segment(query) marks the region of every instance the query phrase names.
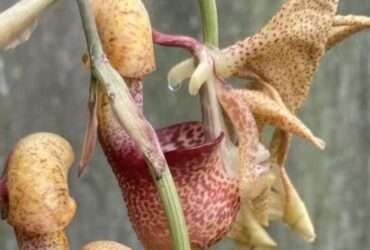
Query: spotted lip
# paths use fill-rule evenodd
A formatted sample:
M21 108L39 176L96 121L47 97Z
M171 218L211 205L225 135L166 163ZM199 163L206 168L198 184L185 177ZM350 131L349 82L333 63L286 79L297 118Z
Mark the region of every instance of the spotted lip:
M216 139L210 140L206 139L202 125L198 122L187 122L185 123L177 124L157 130L157 135L166 159L171 170L177 167L181 167L185 162L195 158L202 154L208 154L217 148L224 136L221 133ZM124 170L121 168L131 168L125 174L131 181L137 178L151 178L148 171L148 168L144 159L144 156L133 142L128 141L121 146L126 147L125 152L126 153L116 152L120 154L119 158L124 162L129 163L124 165L119 163L119 169L114 168L115 164L113 166L114 170L119 172ZM192 130L186 131L188 128L192 128ZM185 139L181 141L181 136ZM185 137L182 136L188 133Z
M179 193L188 228L192 249L203 249L213 244L225 236L234 220L239 208L239 192L236 180L228 176L225 171L219 147L224 135L222 134L215 139L207 139L202 124L198 122L186 122L157 130L157 134ZM128 208L128 215L139 238L147 250L171 250L171 245L167 220L156 189L145 162L143 155L122 129L110 130L115 132L105 133L101 130L108 128L99 128L99 138L109 162L116 176Z

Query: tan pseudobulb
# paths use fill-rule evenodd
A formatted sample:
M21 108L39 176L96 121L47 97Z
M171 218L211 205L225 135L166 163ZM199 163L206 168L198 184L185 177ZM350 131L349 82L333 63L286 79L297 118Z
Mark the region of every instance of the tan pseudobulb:
M123 77L132 78L141 78L150 73L155 69L155 62L151 26L149 16L141 0L91 0L93 8L97 26L104 50L111 64Z
M131 250L131 248L129 248L119 243L112 241L94 241L96 242L91 242L86 245L81 249L83 250Z
M54 232L54 233L43 234L37 235L39 234L31 234L19 231L15 231L17 239L19 249L22 250L70 250L67 237L63 231Z
M74 154L71 145L63 138L57 135L49 133L34 133L22 139L16 144L11 153L8 160L5 174L7 178L8 200L8 208L7 219L9 224L14 227L18 239L18 243L22 250L31 249L36 246L40 247L35 249L69 249L67 241L63 231L69 224L75 214L76 208L76 204L73 198L69 195L68 180L68 173L74 158Z

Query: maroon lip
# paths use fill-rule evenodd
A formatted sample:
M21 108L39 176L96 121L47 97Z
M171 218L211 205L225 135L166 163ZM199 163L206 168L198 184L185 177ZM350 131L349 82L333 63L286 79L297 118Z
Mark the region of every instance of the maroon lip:
M171 154L175 152L180 153L184 153L192 151L201 150L206 150L211 149L220 144L224 137L224 133L221 133L217 138L213 139L206 139L204 133L204 128L203 128L201 123L200 122L190 121L191 122L187 122L175 124L168 127L163 128L156 130L157 135L162 146L162 148L165 142L164 138L168 132L168 131L173 130L174 130L180 126L192 126L194 125L202 129L203 134L201 135L205 138L200 140L198 145L191 146L189 147L177 148L172 150L164 151L165 155Z
M216 139L206 139L205 130L200 122L184 122L160 129L157 130L157 135L166 159L170 169L180 168L184 168L189 161L199 159L197 160L205 159L210 154L215 151L225 136L221 133ZM151 178L143 155L141 152L131 140L122 142L121 147L124 151L119 150L113 153L112 152L108 153L114 172L120 176L125 171L125 176L129 179L133 180L139 178Z

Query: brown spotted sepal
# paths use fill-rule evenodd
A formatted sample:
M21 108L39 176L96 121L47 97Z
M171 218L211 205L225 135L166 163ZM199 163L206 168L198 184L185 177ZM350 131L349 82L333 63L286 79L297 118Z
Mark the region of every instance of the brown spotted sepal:
M370 17L350 15L346 16L336 15L339 0L321 0L317 1L295 0L286 0L282 7L268 23L256 34L219 51L213 49L213 56L215 63L215 71L220 78L227 78L231 76L236 76L243 78L253 79L257 76L267 82L277 90L288 110L295 114L301 108L308 95L313 77L325 52L345 39L358 32L370 28ZM197 70L194 59L188 59L175 66L169 73L169 79L173 82L178 82L193 75Z
M305 126L301 120L286 108L277 91L273 87L266 83L263 83L262 90L236 89L231 90L233 96L242 98L248 105L258 122L257 124L268 124L281 129L290 133L295 134L305 139L321 149L325 149L325 142L321 139L314 136L310 129Z

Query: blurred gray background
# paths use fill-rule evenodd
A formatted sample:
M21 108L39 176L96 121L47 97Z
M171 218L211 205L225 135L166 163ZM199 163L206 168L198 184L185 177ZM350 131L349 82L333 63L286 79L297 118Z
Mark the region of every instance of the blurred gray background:
M282 250L308 249L327 250L370 249L370 147L370 31L355 36L329 52L325 58L313 84L312 94L301 114L302 118L315 133L327 141L327 150L321 152L299 139L295 139L289 159L288 168L293 180L309 208L319 237L314 244L305 243L281 224L273 225L272 232ZM48 131L57 133L65 137L73 144L78 159L87 113L88 73L80 61L85 49L85 42L75 1L60 1L44 14L39 26L29 42L12 51L0 52L0 162L4 162L11 147L19 138L36 131ZM99 147L89 170L80 180L75 167L70 174L71 191L78 203L78 214L68 230L72 250L80 249L83 244L91 240L108 239L120 241L136 250L142 249L132 230L115 180ZM175 93L167 89L165 75L171 66L188 55L175 49L156 48L158 71L148 78L145 85L146 115L157 128L181 121L200 119L198 99L187 94L186 87ZM251 34L268 21L281 4L282 0L219 0L220 30L222 47ZM198 15L197 0L159 0L153 1L146 0L154 26L163 31L183 33L199 37L201 28ZM341 0L340 13L370 14L370 1L356 0ZM11 227L0 221L0 249L5 250L17 249ZM8 7L15 0L0 0L0 10ZM222 243L215 249L232 249Z

